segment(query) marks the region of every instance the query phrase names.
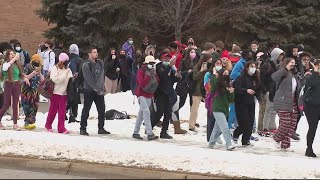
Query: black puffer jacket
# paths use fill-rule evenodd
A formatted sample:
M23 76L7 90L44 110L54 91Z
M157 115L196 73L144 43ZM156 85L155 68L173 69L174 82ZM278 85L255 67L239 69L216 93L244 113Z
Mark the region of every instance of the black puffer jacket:
M254 98L255 96L258 100L259 102L261 99L261 86L256 82L254 77L244 73L240 74L242 75L235 81L234 89L235 87L235 103L244 104L254 104ZM255 91L255 94L253 95L248 94L246 90L251 89Z
M112 55L109 56L109 57L104 60L105 68L105 76L111 80L115 80L118 79L119 75L119 72L116 72L116 69L119 68L120 68L120 66L118 58L117 58L114 60L113 61L111 57Z
M320 77L319 73L315 72L313 72L309 79L306 82L305 89L304 89L306 94L305 95L305 101L306 105L308 105L318 107L320 106ZM307 93L306 92L307 89L309 89Z

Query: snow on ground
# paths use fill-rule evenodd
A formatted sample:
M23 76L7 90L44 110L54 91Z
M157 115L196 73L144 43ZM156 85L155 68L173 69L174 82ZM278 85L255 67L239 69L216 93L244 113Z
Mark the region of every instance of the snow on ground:
M38 113L37 120L37 124L38 128L34 131L24 131L18 132L10 130L0 131L0 154L12 153L16 155L27 156L38 156L41 158L64 158L74 160L132 166L151 167L160 168L175 171L186 171L190 172L218 174L233 176L243 176L255 178L320 178L319 159L312 159L304 156L306 144L306 135L308 127L305 117L300 121L298 132L303 139L299 142L292 142L292 148L295 152L284 152L276 149L271 138L260 138L260 141L254 142L254 147L246 148L238 147L235 151L231 152L225 151L222 145L216 149L209 149L207 146L205 130L206 120L206 112L203 102L200 107L198 120L200 127L197 133L189 131L187 135L174 135L172 125L170 125L169 134L173 135L174 140L160 140L151 142L134 140L131 137L136 119L126 120L122 120L106 121L105 128L113 134L105 136L97 136L97 114L94 104L89 115L94 119L88 121L88 131L91 136L87 137L79 136L79 124L66 124L67 128L72 131L72 134L66 135L55 133L48 133L43 131L46 118L46 114ZM120 111L126 111L130 114L137 115L138 107L137 101L133 105L133 97L130 92L106 96L106 109L116 109ZM189 116L189 99L180 112L182 120L188 120ZM314 145L314 149L320 156L320 140L318 131ZM4 125L8 127L12 125L11 121L3 120ZM182 124L183 129L188 129L188 122ZM140 134L145 137L144 132L144 128L142 126ZM156 128L154 132L159 135L160 129ZM54 121L53 127L57 128L57 121ZM19 125L23 126L23 121L19 120ZM78 112L81 112L82 106L81 104Z

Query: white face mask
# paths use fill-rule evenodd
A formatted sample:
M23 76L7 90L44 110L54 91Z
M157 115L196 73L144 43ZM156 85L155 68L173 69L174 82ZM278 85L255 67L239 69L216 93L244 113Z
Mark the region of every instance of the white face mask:
M249 68L248 74L251 76L255 74L256 70L256 68Z
M216 71L220 71L222 68L222 66L215 66L216 70Z
M16 51L20 51L21 49L21 47L16 47L15 49Z
M253 52L257 52L258 49L254 48L252 50Z
M129 41L129 44L133 44L133 41Z
M147 65L148 69L152 70L150 69L154 69L154 66L150 64Z

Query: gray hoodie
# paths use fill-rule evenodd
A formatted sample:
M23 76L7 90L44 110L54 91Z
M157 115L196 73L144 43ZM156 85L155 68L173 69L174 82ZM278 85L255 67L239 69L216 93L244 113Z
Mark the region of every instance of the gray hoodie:
M281 49L279 48L274 48L271 53L271 62L272 60L277 67L278 68L280 67L280 63L278 61L279 56L283 53L285 52Z
M101 95L103 95L105 90L104 83L104 65L102 60L97 59L95 63L89 60L85 63L84 63L82 67L84 82L84 88L85 90L94 91Z

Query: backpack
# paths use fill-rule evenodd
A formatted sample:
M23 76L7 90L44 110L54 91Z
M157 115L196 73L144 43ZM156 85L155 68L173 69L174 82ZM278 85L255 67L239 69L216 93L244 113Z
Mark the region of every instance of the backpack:
M305 86L303 86L300 92L298 100L298 108L300 111L304 111L304 107L306 99L306 94L310 91L311 87L308 87L307 90Z
M44 97L48 99L52 96L54 88L54 82L51 80L50 75L49 73L44 79L44 81L42 81L39 85L37 90L39 93L40 94Z
M68 82L67 89L67 105L69 105L71 107L77 104L78 102L76 100L76 96L77 90L74 84L74 82L72 78L70 78Z
M62 49L56 48L52 50L55 54L55 63L56 65L59 61L59 56L61 53L65 53L64 52ZM50 54L49 55L50 57Z
M107 120L122 119L130 119L130 116L128 115L127 114L124 110L124 112L120 112L116 110L112 109L105 112L105 119Z
M149 81L145 87L143 88L142 88L144 92L149 93L154 93L158 87L159 83L157 78L156 73L150 73L150 77L151 77ZM145 72L145 76L149 74L146 70Z

